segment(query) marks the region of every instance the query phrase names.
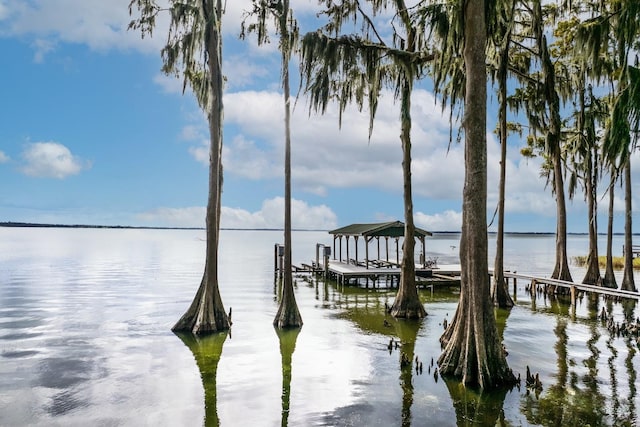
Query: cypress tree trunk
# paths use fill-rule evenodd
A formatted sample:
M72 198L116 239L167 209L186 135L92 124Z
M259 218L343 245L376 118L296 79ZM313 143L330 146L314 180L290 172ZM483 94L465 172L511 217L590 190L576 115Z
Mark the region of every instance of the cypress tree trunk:
M415 261L414 257L415 237L415 229L413 218L411 175L411 141L410 137L411 125L410 107L411 87L411 82L405 81L402 88L401 111L401 139L403 151L403 175L405 226L403 246L403 255L401 263L401 277L398 292L391 308L391 315L395 317L410 318L420 318L425 317L427 313L419 299L415 279Z
M405 225L403 247L403 255L401 263L401 277L398 292L391 308L391 316L406 318L420 318L425 317L427 313L419 299L415 278L415 228L413 214L411 165L411 99L413 82L415 75L415 65L409 62L402 69L399 75L401 103L401 133L400 137L402 146L403 154L402 168L403 172L403 194ZM413 25L406 6L404 0L397 0L397 10L407 32L406 51L415 53L416 47L416 31Z
M556 246L556 254L554 270L551 277L560 280L572 281L572 277L570 272L566 247L567 229L566 206L564 187L561 152L559 144L560 128L559 101L557 98L557 94L554 89L555 98L553 102L555 114L552 116L558 116L556 120L552 119L552 123L557 122L555 125L550 126L548 137L549 145L552 149L552 155L554 182L554 190L556 199L557 217Z
M221 158L223 138L222 133L223 101L222 64L222 47L221 24L222 7L221 0L217 0L216 7L211 1L203 9L204 19L208 26L205 43L208 56L208 64L211 88L211 105L209 113L210 149L209 190L206 217L206 250L205 269L200 286L190 307L172 328L173 332L190 332L194 334L205 334L230 329L230 323L221 299L218 283L218 270L217 266L220 222L222 177L222 165Z
M631 291L637 291L635 285L633 269L632 237L632 194L631 171L630 160L631 156L629 154L624 168L625 178L625 230L624 243L625 247L624 260L624 271L621 289Z
M589 250L587 258L587 270L583 282L584 284L601 285L601 279L598 256L597 233L597 226L596 179L594 170L596 166L590 149L587 161L589 169L586 174L586 185L587 201L589 216Z
M290 54L289 37L287 27L287 18L289 11L289 0L284 0L279 23L281 35L282 67L282 79L284 96L285 114L285 195L284 224L284 262L283 293L278 310L273 323L275 327L281 328L292 327L301 327L303 323L297 304L293 288L292 267L292 240L291 236L292 230L291 205L291 147L290 124L290 101L289 68L288 64Z
M609 189L609 196L608 217L607 232L606 255L606 263L605 274L601 284L605 287L612 288L617 288L617 284L613 268L613 254L612 249L613 229L614 207L614 184L613 175L612 173Z
M505 196L506 176L507 132L507 116L506 112L507 104L507 73L509 45L508 42L500 55L499 82L499 97L500 101L499 116L500 141L501 145L500 175L499 190L498 213L498 229L496 241L496 253L494 265L494 282L492 299L495 304L502 308L507 308L511 307L515 304L508 292L507 285L504 275L504 222Z
M504 384L511 384L516 380L508 366L499 338L490 295L487 256L487 232L486 203L487 190L486 177L487 160L486 135L486 79L485 52L486 42L485 1L466 0L464 4L464 56L466 79L464 127L465 131L465 181L463 197L463 215L460 245L461 275L461 293L457 309L451 323L441 338L444 350L438 361L441 374L460 378L464 384L472 384L484 389L494 388Z
M549 51L542 20L542 10L540 0L536 0L534 4L534 34L540 57L545 99L549 113L549 123L546 138L546 144L551 158L553 178L553 188L556 200L557 218L556 243L556 256L554 269L551 278L572 281L566 249L566 236L567 230L566 221L566 204L564 190L561 149L560 145L562 124L560 112L560 101L555 82L555 69ZM549 288L555 293L555 285Z

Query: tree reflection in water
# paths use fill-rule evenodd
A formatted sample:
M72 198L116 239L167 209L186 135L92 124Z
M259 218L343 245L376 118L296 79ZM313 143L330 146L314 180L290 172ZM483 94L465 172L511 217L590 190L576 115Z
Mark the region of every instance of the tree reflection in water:
M637 376L633 360L636 353L636 340L630 335L626 335L625 340L628 352L625 361L625 367L627 368L627 372L629 388L629 396L628 401L629 407L627 412L628 414L628 421L631 422L636 419L636 404L635 406L637 392L636 385L636 376ZM634 313L637 301L633 300L626 300L622 301L625 323L630 323L634 322Z
M611 384L612 410L612 415L614 419L618 418L620 406L620 400L618 395L617 372L616 360L617 358L618 352L614 344L615 337L614 334L608 334L606 345L611 354L607 361L609 369L609 376ZM613 309L613 304L611 299L608 299L606 303L606 312L611 313ZM600 322L605 323L604 319Z
M423 319L400 319L392 322L396 335L402 344L401 351L399 352L400 374L400 384L403 392L402 401L402 426L411 426L411 409L413 402L414 393L413 380L413 373L416 368L416 364L422 362L415 359L415 345L418 333L423 323Z
M587 297L587 319L574 318L567 313L568 303L555 303L552 310L558 319L554 332L557 338L555 347L557 371L554 384L547 386L539 397L530 395L525 396L522 401L521 410L532 424L561 426L570 425L635 425L636 373L633 361L636 352L635 341L628 337L618 338L614 332L607 331L597 320L599 315L598 300ZM584 346L588 351L588 356L583 361L568 357L568 345L569 341L568 322L586 327L589 335L585 343L577 342L573 345ZM625 364L629 387L628 396L619 396L625 391L620 389L619 366L616 362L620 348L616 343L618 339L626 341L628 351ZM602 350L598 344L603 344L610 353L606 365L609 371L610 389L605 392L601 388L605 383L599 375L598 364ZM622 302L624 315L627 322L632 320L635 302ZM606 306L608 314L613 311L613 304L608 301ZM606 340L601 343L602 333L608 334ZM586 372L580 374L582 367L586 368ZM626 402L629 408L623 408Z
M290 394L292 374L292 356L295 349L297 338L302 328L296 328L286 329L274 328L279 338L280 347L282 370L282 396L281 394L282 407L281 426L284 427L288 426L288 421L290 402Z
M465 387L459 380L447 377L443 378L454 406L458 426L484 425L485 426L506 425L503 408L506 395L512 389L505 387L490 391L485 391L475 390L469 387ZM495 308L496 324L500 340L503 341L504 334L511 309L505 309Z
M221 357L223 346L230 332L227 331L217 333L203 336L196 336L192 334L175 333L191 351L196 361L202 381L204 392L205 416L203 425L207 427L218 427L219 421L217 410L216 382L217 368Z
M503 406L505 398L510 389L508 388L503 388L489 392L481 392L465 386L458 380L450 378L443 378L448 390L454 406L458 426L469 426L473 425L484 426L507 425L504 417Z
M485 426L506 425L503 408L505 398L512 388L504 387L496 390L488 391L475 390L470 387L465 387L459 380L452 378L442 377L447 387L456 415L456 425L461 426L481 425ZM511 309L501 309L497 308L495 311L496 319L496 325L498 329L498 335L502 341Z
M540 372L544 388L540 393L525 389L524 381L519 391L501 390L489 393L460 387L457 380L434 382L432 366L424 359L424 379L416 371L416 357L430 357L437 349L426 345L434 333L432 329L436 322L432 316L416 322L393 319L385 312L392 297L384 290L329 286L324 282L322 308L339 308L338 317L348 319L362 334L375 338L363 340L365 344L399 342L399 348L393 347L389 366L393 366L392 375L384 376L382 369L369 385L371 389L397 400L370 399L365 401L368 406L358 402L336 411L329 425L341 424L335 420L366 419L369 425L429 425L428 421L451 422L453 408L458 425L606 425L636 425L638 401L636 385L638 361L636 355L638 350L635 338L613 335L598 321L598 304L605 305L603 300L584 295L575 307L570 306L569 299L538 293L527 309L523 304L510 311L495 309L499 335L519 334L518 325L528 320L526 311L535 311L546 339L550 332L550 343L533 353L545 359L527 358L529 346L538 346L542 342L530 341L507 349L517 359L529 365L533 373ZM615 314L616 323L622 323L621 310L628 322L633 320L636 304L606 301L606 312ZM519 411L504 406L506 401L513 402L516 398L520 401ZM514 331L507 328L509 319L514 319ZM453 403L444 403L447 392ZM438 405L430 403L441 398ZM393 388L387 395L386 386ZM447 312L439 311L438 318ZM364 411L374 412L369 417ZM401 393L398 397L398 383Z
M412 407L414 400L414 372L417 376L418 362L422 362L425 372L429 367L427 361L417 360L415 348L418 335L424 324L424 319L396 319L390 316L387 311L390 305L389 292L351 288L344 288L341 292L334 294L333 299L338 298L340 307L346 310L342 315L351 321L361 330L369 334L376 334L389 337L389 354L396 352L399 366L399 381L402 392L401 426L410 426L412 422Z

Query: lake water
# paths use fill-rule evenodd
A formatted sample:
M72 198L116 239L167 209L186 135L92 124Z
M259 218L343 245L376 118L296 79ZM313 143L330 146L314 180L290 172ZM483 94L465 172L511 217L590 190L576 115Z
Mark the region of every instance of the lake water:
M479 395L435 376L431 361L439 356L443 320L452 318L458 298L454 290L420 291L429 316L421 321L397 321L388 317L391 326L384 326L384 302L392 303L395 291L340 288L321 280L297 278L296 297L305 324L300 332L279 333L271 326L277 307L277 288L273 268L273 244L282 241L281 231L222 231L220 247L220 290L226 309L233 308L232 332L200 340L178 337L169 330L190 304L201 279L204 261L204 230L60 229L0 228L0 426L186 426L209 425L235 426L316 425L388 426L521 425L638 425L640 401L635 384L640 365L636 340L611 335L595 318L605 305L618 321L639 314L634 306L581 299L574 310L563 302L541 298L532 301L524 291L525 283L518 283L517 304L510 312L497 310L511 369L524 377L527 366L539 374L545 389L538 395L521 388ZM506 269L548 276L553 268L554 236L517 235L506 238ZM315 257L315 243L333 243L326 232L294 232L294 263L309 262ZM427 240L427 255L444 263L457 261L458 235L437 235ZM569 236L569 256L587 254L587 236ZM401 350L423 363L423 373L400 367ZM574 280L581 281L584 271L572 265ZM402 348L387 349L391 338L402 342ZM620 256L622 236L614 241L614 251Z

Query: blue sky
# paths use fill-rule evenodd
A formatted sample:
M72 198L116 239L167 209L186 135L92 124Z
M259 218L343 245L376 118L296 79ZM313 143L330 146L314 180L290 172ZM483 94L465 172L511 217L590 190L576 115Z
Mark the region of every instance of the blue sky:
M142 39L138 33L129 30L128 0L0 0L0 49L4 58L0 73L0 220L73 224L168 226L203 226L208 180L208 138L206 121L190 93L181 94L181 81L160 74L160 52L166 33L166 20L160 20L153 38ZM329 229L355 222L371 222L403 218L399 110L389 92L381 99L372 140L368 140L368 113L349 109L339 130L336 109L332 106L324 116L309 115L305 97L301 94L292 118L293 210L295 228ZM283 227L283 108L276 45L257 48L254 39L238 40L242 12L249 8L250 0L228 1L224 22L224 67L227 83L225 95L223 227L258 228ZM417 86L412 100L413 128L413 179L415 224L433 231L460 230L463 172L463 146L454 144L448 151L448 112L442 113L426 83ZM523 142L514 138L509 145L506 231L555 231L555 202L539 173L539 160L522 158L518 152ZM491 106L488 119L488 210L491 217L497 200L499 146L492 132L495 122L495 107ZM580 194L568 206L570 232L586 232L586 206ZM304 30L312 30L317 23L315 0L291 1ZM616 197L615 231L623 231L623 206L620 188ZM601 214L600 231L606 231L605 216ZM606 197L599 202L603 213L608 203ZM297 63L291 63L291 74L297 75Z

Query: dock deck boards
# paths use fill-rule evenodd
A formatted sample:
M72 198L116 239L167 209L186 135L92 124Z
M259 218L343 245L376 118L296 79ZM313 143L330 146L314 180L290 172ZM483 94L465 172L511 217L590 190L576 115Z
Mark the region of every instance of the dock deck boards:
M369 279L375 281L380 280L399 279L401 273L401 269L398 264L379 260L370 261L368 269L364 263L357 264L342 262L335 260L330 260L328 266L329 275L335 277L337 281L343 284L353 279ZM421 279L419 283L423 283L426 279L437 276L438 281L445 279L452 281L459 279L460 271L460 266L455 264L451 264L429 267L424 267L420 264L416 264L416 276ZM322 263L315 268L324 271L325 266Z

